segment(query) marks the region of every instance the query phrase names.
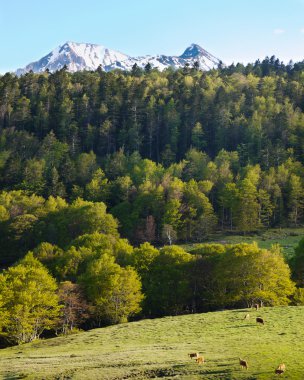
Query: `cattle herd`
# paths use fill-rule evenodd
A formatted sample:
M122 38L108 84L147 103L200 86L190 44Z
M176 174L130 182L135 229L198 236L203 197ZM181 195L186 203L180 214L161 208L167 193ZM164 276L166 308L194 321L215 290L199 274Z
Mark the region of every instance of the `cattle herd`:
M195 361L199 364L204 364L205 362L205 358L198 352L192 352L194 353L189 353L188 355L191 359L195 359ZM283 362L275 369L274 373L278 375L282 375L286 370L286 366ZM239 358L239 364L241 368L241 369L245 369L248 370L249 366L247 360L246 360ZM263 325L265 324L265 323L264 319L260 317L256 317L256 323ZM250 318L250 314L248 313L244 315L244 320L249 320ZM259 304L256 304L252 306L257 310L258 310L260 306Z

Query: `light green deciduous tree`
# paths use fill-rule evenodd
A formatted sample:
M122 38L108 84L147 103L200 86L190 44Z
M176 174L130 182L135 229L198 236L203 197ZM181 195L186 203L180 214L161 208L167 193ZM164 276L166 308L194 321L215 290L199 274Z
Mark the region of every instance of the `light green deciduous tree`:
M45 329L51 329L55 325L60 313L60 307L58 303L58 297L56 293L57 287L55 280L49 274L43 265L30 253L16 265L11 267L0 275L0 303L0 314L6 316L6 320L2 329L11 341L18 343L23 343L32 341L38 338Z

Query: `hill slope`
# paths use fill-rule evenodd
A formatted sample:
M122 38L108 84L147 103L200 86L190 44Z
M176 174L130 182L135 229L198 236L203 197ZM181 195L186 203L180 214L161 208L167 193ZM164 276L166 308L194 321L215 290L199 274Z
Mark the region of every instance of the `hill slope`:
M258 312L250 311L251 321L243 321L245 310L237 310L155 319L119 325L77 334L67 337L62 337L6 349L0 351L0 377L7 379L23 378L28 379L145 379L155 378L193 380L198 379L275 379L274 368L283 360L288 370L281 378L304 379L304 332L303 327L304 307L278 307L274 308L266 308ZM199 350L207 359L205 365L198 365L192 360L188 358L187 353ZM239 356L249 361L249 371L241 370L238 363ZM256 325L255 318L259 314L267 320L265 326Z

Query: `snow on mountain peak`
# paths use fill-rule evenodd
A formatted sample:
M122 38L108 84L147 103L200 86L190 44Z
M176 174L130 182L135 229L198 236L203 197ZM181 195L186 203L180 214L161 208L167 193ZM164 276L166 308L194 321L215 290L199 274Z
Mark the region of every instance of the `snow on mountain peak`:
M209 69L217 66L220 62L218 59L210 54L197 44L191 44L184 52L181 56L170 56L160 55L154 56L132 57L115 50L109 49L101 45L89 43L79 43L69 41L56 48L44 57L37 61L31 63L24 68L16 71L16 75L21 75L31 70L34 72L42 72L47 69L52 72L60 69L66 66L68 71L72 72L84 70L96 70L99 66L106 71L110 71L114 69L131 70L135 62L139 67L144 68L149 62L153 68L157 68L161 71L169 67L180 68L187 64L191 65L196 61L198 61L202 69Z
M202 47L197 44L192 43L184 52L180 57L183 58L193 58L199 56L199 55L207 53Z

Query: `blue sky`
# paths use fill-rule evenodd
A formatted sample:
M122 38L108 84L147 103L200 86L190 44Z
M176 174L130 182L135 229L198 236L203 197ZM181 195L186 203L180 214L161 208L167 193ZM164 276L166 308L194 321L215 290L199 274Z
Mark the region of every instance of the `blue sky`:
M180 55L194 41L226 63L237 62L252 62L267 55L274 55L287 62L291 59L295 61L304 59L304 0L106 0L51 0L47 1L35 0L0 0L0 72L14 70L40 58L57 46L67 41L96 43L132 55L158 54L157 53Z

